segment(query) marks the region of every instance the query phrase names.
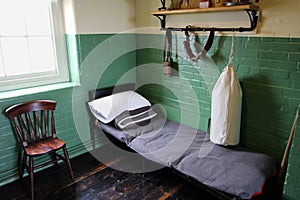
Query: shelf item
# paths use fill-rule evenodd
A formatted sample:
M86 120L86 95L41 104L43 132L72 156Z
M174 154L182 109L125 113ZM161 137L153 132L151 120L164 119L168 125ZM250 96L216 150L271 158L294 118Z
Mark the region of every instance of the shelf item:
M213 12L225 12L240 11L244 11L248 14L250 22L250 27L244 28L245 27L235 28L218 28L214 27L214 31L236 31L241 32L248 31L252 31L256 28L258 19L257 12L259 9L259 7L255 5L251 4L234 6L224 6L220 7L204 8L184 9L172 10L166 10L165 5L163 3L163 7L159 8L159 11L154 11L149 13L155 16L160 20L161 24L161 28L162 30L166 28L166 16L168 15L183 14L190 14L194 13L197 14ZM208 28L201 28L200 26L199 30L193 30L196 31L205 31L210 29ZM177 28L172 28L173 32L177 30ZM162 0L160 1L166 3Z
M204 8L199 8L187 9L169 10L162 10L150 12L150 14L155 15L164 15L183 14L199 13L216 12L223 12L238 11L249 10L254 11L258 11L259 9L259 7L255 5L250 4L248 5L227 6L218 7Z

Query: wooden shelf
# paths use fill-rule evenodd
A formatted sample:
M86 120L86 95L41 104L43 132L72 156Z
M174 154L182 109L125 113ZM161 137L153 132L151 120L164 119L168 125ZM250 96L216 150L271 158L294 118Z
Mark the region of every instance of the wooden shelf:
M170 10L156 11L150 12L150 14L155 15L164 15L183 14L199 13L216 12L221 12L234 11L251 10L255 11L259 10L259 7L255 5L249 4L251 5L245 5L231 6L227 6L208 8L202 8L186 9Z

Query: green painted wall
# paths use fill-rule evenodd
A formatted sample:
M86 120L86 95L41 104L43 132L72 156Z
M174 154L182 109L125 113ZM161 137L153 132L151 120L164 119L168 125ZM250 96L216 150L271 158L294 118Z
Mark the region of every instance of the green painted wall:
M89 129L89 123L87 114L86 103L88 100L88 91L100 87L105 87L115 85L124 73L134 68L136 60L136 53L131 50L135 48L135 35L124 35L104 34L72 35L66 35L68 47L69 57L69 62L72 67L79 66L80 80L81 85L73 88L69 88L52 91L47 91L37 94L29 95L25 95L20 94L20 97L4 99L0 100L1 109L2 111L9 106L16 103L38 99L52 99L58 102L57 109L55 114L58 132L58 136L67 142L67 147L71 157L73 157L87 151L90 146ZM1 111L0 118L0 186L18 178L18 147L15 136L13 132L10 124L6 116ZM122 81L135 82L135 74L131 74ZM117 48L121 50L118 55L112 54L113 50ZM104 49L107 54L97 54ZM101 145L101 138L98 138L99 145ZM116 42L110 40L114 37ZM100 71L105 71L101 74L97 73ZM127 46L124 50L121 46ZM105 64L101 61L107 61Z
M164 35L156 34L139 34L135 35L127 34L122 35L104 34L85 34L71 35L66 36L68 42L70 65L79 65L81 86L14 98L0 100L2 110L14 103L36 99L55 99L58 103L56 118L60 137L66 140L71 158L86 151L89 146L89 131L86 107L88 91L97 87L105 87L124 82L137 82L140 91L152 101L163 105L170 119L180 122L184 118L184 123L206 130L210 113L211 90L219 74L226 65L230 51L231 37L216 37L212 48L208 54L212 59L200 61L196 64L186 60L182 44L184 37L180 35L174 35L173 58L177 64L178 74L172 77L164 76L162 68L162 52ZM274 156L280 160L284 150L294 117L296 109L300 101L300 39L294 38L246 37L235 37L235 55L234 62L244 93L241 144L255 150L263 152ZM16 141L9 122L3 113L0 116L0 186L17 178L17 163L18 153ZM284 189L284 198L290 200L298 199L299 193L298 183L300 179L299 169L300 165L299 150L300 135L298 127L291 152ZM198 41L201 47L205 42L207 37L191 37L192 41ZM98 140L100 146L102 141L100 136Z
M235 37L234 65L243 90L243 103L241 137L241 144L251 149L274 156L280 161L284 151L297 108L300 103L300 38L243 37ZM188 124L195 120L195 112L200 114L198 128L207 130L207 121L210 116L211 97L210 92L222 70L227 64L230 51L232 37L216 37L212 49L207 53L212 58L194 63L186 60L183 45L184 35L173 35L173 59L178 65L179 75L170 77L163 75L162 52L164 40L164 35L155 35L139 34L137 38L137 46L145 47L145 41L152 41L153 47L137 50L137 66L147 66L143 69L137 70L137 83L144 86L139 90L154 102L164 105L168 114L168 117L176 121L180 120L179 115L184 111L188 112ZM299 199L300 163L300 149L299 145L300 131L298 127L289 160L289 164L284 189L284 198L293 200ZM207 37L193 37L191 39L191 47L197 40L198 46L204 46ZM155 63L156 67L144 63ZM146 84L152 82L156 84Z

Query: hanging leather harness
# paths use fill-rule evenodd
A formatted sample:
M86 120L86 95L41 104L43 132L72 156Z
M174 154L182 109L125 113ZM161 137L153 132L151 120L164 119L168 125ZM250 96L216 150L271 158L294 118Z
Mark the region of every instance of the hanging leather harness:
M171 76L172 74L172 42L172 34L171 30L167 29L166 32L164 47L163 55L164 71L164 75L166 75Z
M203 59L211 47L213 43L215 33L215 29L211 29L209 34L208 39L204 47L200 52L199 54L195 55L192 51L190 44L190 40L189 29L191 29L191 26L187 26L185 30L186 39L183 43L185 51L186 51L187 59L192 60L192 61L197 63L198 59ZM166 33L165 38L163 55L164 73L164 75L171 76L173 67L172 64L173 64L172 57L172 33L171 29L166 29Z
M213 29L211 29L207 42L205 45L205 46L197 56L194 55L191 49L190 44L190 40L188 30L192 27L188 26L187 26L185 31L186 39L183 43L184 47L186 52L187 58L188 59L192 60L193 62L197 62L198 59L203 59L211 47L213 43L215 32L215 30Z

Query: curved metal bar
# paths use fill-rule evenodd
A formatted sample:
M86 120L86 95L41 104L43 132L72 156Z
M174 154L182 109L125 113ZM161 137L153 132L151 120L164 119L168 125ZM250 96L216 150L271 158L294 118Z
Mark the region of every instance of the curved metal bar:
M250 26L251 24L250 31L254 30L257 26L258 20L257 11L253 10L249 10L247 9L245 10L249 17L250 21Z
M160 20L161 26L161 30L165 30L166 28L165 29L166 23L166 15L153 15L155 16Z

